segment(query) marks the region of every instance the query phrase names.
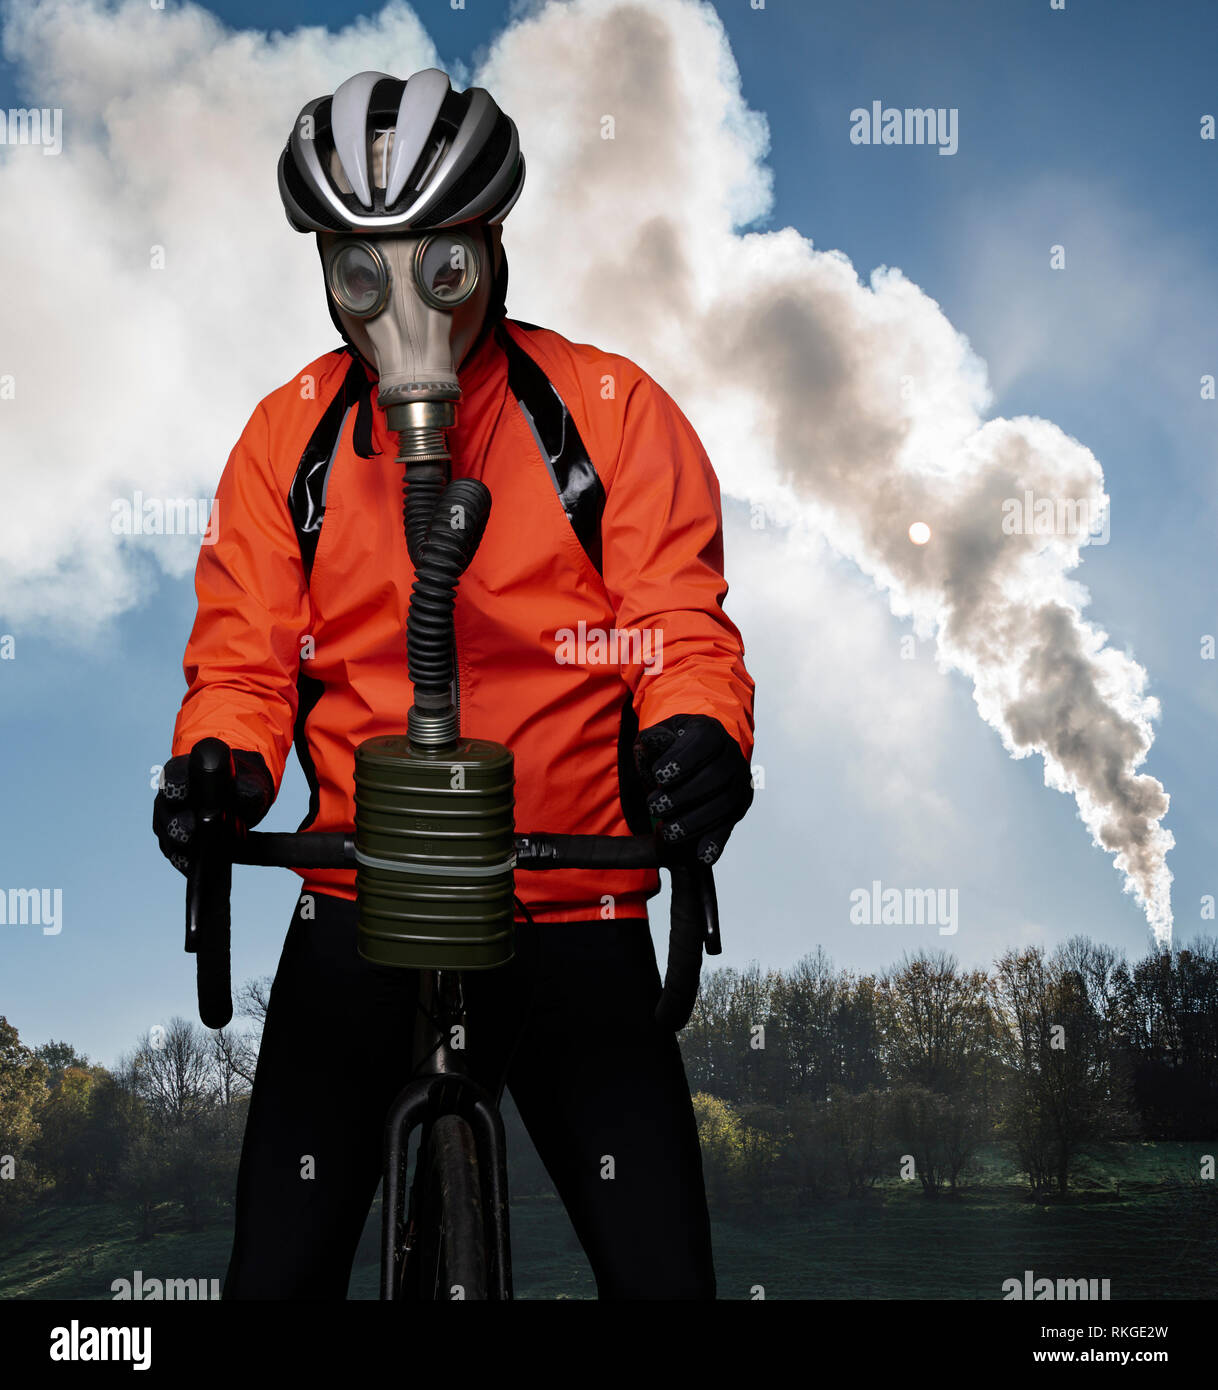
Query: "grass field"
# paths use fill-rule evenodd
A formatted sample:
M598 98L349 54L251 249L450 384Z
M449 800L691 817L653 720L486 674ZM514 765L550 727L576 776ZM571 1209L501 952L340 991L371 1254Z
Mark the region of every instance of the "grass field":
M959 1198L928 1199L901 1183L878 1187L864 1199L823 1202L786 1210L768 1208L715 1214L714 1231L720 1298L748 1300L759 1285L768 1299L998 1299L1004 1278L1021 1278L1025 1269L1053 1277L1110 1279L1112 1299L1218 1298L1218 1183L1178 1186L1198 1171L1199 1156L1216 1148L1211 1144L1121 1144L1067 1201L1031 1202L1017 1175L994 1154L987 1155L970 1188ZM110 1299L112 1280L122 1277L222 1279L232 1236L227 1223L193 1234L170 1225L142 1244L135 1239L135 1223L118 1206L47 1206L0 1236L0 1298ZM564 1213L552 1195L514 1199L511 1237L518 1299L593 1298L596 1286ZM378 1205L370 1215L350 1287L351 1299L376 1298Z

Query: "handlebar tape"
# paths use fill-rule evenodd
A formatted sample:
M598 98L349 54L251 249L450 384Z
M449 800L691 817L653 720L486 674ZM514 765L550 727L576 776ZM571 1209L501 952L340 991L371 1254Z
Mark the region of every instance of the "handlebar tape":
M722 955L722 946L716 888L712 867L699 864L694 870L701 899L704 932L703 943L707 955Z
M517 835L515 839L516 868L535 870L563 868L599 869L645 869L658 867L655 847L651 837L580 835L531 833Z
M233 841L232 862L237 864L305 869L351 869L356 867L354 835L348 832L313 831L309 832L249 832Z
M232 865L225 814L231 802L234 774L230 749L220 739L202 739L189 753L189 787L196 818L196 848L188 874L186 924L186 951L196 954L199 1015L208 1029L221 1029L232 1019L230 944L231 936L230 904Z
M663 1028L676 1032L686 1025L692 1013L699 989L702 955L705 933L705 920L703 898L696 869L675 865L671 870L671 918L668 955L663 990L655 1009L655 1021Z

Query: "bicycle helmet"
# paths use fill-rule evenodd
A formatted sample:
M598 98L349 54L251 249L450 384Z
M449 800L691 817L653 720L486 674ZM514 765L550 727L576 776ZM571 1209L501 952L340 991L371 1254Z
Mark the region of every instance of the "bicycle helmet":
M297 232L390 233L451 227L468 222L499 223L520 195L526 169L515 124L481 87L455 92L446 73L429 68L403 80L375 71L360 73L343 82L333 94L309 101L302 109L278 163L278 184L289 222Z

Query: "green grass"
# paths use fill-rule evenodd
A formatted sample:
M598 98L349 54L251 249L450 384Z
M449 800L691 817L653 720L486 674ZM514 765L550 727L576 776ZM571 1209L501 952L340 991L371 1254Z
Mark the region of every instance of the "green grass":
M1110 1279L1112 1298L1201 1298L1218 1296L1218 1279L1210 1247L1184 1246L1169 1198L1140 1197L1102 1207L1018 1205L1005 1193L979 1192L958 1200L927 1200L912 1192L819 1206L779 1221L721 1222L715 1234L720 1297L747 1298L753 1285L764 1286L766 1298L991 1300L1002 1297L1002 1282L1031 1268L1037 1276Z
M231 1225L220 1222L196 1233L189 1232L169 1209L159 1215L168 1228L147 1241L139 1241L136 1221L123 1209L112 1204L83 1204L49 1205L22 1220L15 1229L0 1232L0 1299L28 1298L45 1299L107 1300L114 1297L110 1284L120 1277L131 1281L137 1268L146 1278L222 1278L231 1246Z
M1025 1180L993 1150L983 1153L970 1185L957 1197L926 1198L915 1186L895 1181L880 1184L863 1198L813 1204L781 1214L763 1209L747 1221L730 1216L716 1223L716 1258L720 1298L749 1298L753 1287L761 1284L767 1298L852 1299L1001 1299L1003 1281L1031 1269L1037 1276L1110 1279L1112 1299L1218 1298L1218 1182L1181 1188L1198 1174L1200 1154L1214 1152L1214 1143L1132 1143L1117 1146L1080 1179L1069 1198L1031 1201Z
M799 1208L715 1212L714 1231L720 1298L747 1300L760 1285L769 1299L1000 1299L1002 1281L1031 1269L1039 1276L1109 1278L1113 1299L1218 1298L1218 1182L1182 1188L1180 1182L1197 1176L1199 1154L1215 1151L1214 1144L1159 1143L1118 1145L1067 1201L1032 1202L1018 1175L995 1153L986 1153L971 1186L958 1198L927 1199L908 1184L883 1183L862 1199L820 1202ZM140 1243L134 1223L120 1207L82 1204L46 1207L0 1235L0 1298L109 1299L112 1279L131 1276L223 1278L232 1231L224 1222L192 1234L167 1209L158 1215L167 1229ZM553 1196L515 1198L511 1209L516 1296L527 1299L593 1298L595 1284L565 1214ZM371 1212L351 1281L352 1299L376 1298L379 1204Z

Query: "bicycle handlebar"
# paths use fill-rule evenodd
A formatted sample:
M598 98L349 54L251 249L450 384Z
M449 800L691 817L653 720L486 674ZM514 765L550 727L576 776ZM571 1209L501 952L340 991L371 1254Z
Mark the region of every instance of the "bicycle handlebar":
M199 1015L206 1027L220 1029L231 1020L230 913L232 864L303 869L355 869L355 836L347 832L236 832L224 817L233 773L229 749L217 739L204 739L191 751L189 774L196 809L198 849L188 874L186 950L197 955ZM667 865L672 878L671 926L664 989L654 1012L659 1025L677 1032L688 1022L698 993L702 952L715 956L722 951L713 871L709 866ZM515 868L531 871L559 869L644 869L661 867L654 840L648 836L588 836L531 832L515 836Z

